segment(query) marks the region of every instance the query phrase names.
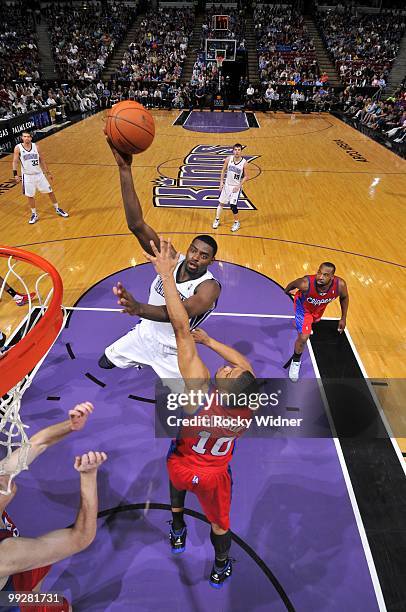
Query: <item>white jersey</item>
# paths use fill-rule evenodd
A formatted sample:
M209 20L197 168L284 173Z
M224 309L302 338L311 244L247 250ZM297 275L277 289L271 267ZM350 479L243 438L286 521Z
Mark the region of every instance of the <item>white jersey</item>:
M36 144L32 143L30 150L25 149L22 144L18 144L19 151L19 155L21 166L21 173L28 175L37 175L42 173L39 158L39 153Z
M142 319L141 324L144 328L143 332L147 332L159 342L166 346L176 348L176 338L171 323L165 323ZM194 295L198 286L205 281L213 279L212 273L208 271L203 275L198 278L189 280L182 282L177 282L177 275L180 267L185 259L185 255L181 255L178 263L174 271L174 276L177 289L180 297L182 301ZM162 278L158 274L151 285L148 303L152 305L161 306L166 304L164 294ZM209 310L190 319L190 329L196 328L209 316L216 306L217 300Z
M239 186L243 177L244 168L246 163L246 159L242 158L236 163L233 156L231 156L228 161L226 174L225 179L225 186Z

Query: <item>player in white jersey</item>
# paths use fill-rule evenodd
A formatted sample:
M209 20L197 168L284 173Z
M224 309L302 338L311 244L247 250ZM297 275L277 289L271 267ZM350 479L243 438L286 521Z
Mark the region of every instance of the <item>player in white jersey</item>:
M99 366L106 369L117 367L124 368L150 365L160 378L181 378L177 358L176 342L165 303L162 281L158 275L152 283L148 303L139 303L119 282L112 290L118 298L118 302L128 314L142 318L141 322L127 334L108 346L99 360ZM189 316L191 329L197 327L215 308L221 289L219 284L208 270L209 265L213 262L217 251L217 242L209 235L199 235L194 238L185 256L181 258L174 272L177 287ZM128 226L146 253L153 254L150 240L160 249L160 240L154 229L145 223L140 203L135 190L131 171L132 155L124 154L115 149L109 141L110 146L119 168L122 196Z
M36 209L35 200L35 195L37 190L43 193L48 193L50 199L58 215L65 218L69 216L67 212L60 208L52 188L46 176L52 180L52 176L44 159L43 155L39 150L39 146L32 142L32 136L30 132L24 131L22 134L22 143L17 145L14 149L13 162L13 173L16 184L22 180L23 194L27 196L31 211L30 224L36 223L39 219ZM20 163L21 169L21 177L17 174L18 163Z
M234 220L231 231L234 232L241 228L238 213L238 199L243 185L247 178L247 162L241 155L243 146L237 142L233 147L233 155L226 158L222 167L220 183L220 196L215 219L212 226L216 230L220 224L220 217L224 205L229 204L234 216Z

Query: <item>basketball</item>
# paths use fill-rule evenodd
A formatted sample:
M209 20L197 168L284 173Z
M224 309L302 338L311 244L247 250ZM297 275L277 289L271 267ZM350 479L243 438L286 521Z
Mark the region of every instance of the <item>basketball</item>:
M154 120L150 112L143 107L140 103L130 100L124 100L114 105L108 113L106 123L105 132L117 149L124 153L138 154L144 151L152 144L155 134L155 127Z

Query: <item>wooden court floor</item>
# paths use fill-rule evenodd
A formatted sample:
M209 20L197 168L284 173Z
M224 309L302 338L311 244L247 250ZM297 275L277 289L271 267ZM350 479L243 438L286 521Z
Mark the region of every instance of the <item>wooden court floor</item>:
M351 300L347 326L369 377L393 379L406 378L405 355L406 320L405 245L406 162L365 136L328 114L313 115L257 114L260 128L236 133L217 134L188 131L172 124L179 113L154 111L157 136L148 152L134 158L133 173L146 221L158 231L173 236L176 247L184 251L195 233L212 233L219 242L219 259L241 264L268 276L282 285L295 278L316 271L319 263L325 260L334 261L339 275L347 280ZM0 196L1 243L26 248L50 260L59 270L65 286L64 303L70 306L94 283L117 270L143 262L140 246L127 229L121 203L117 169L102 134L103 116L100 112L41 141L41 148L54 176L54 189L60 205L71 213L69 220L56 217L46 195L39 196L37 203L40 221L33 226L28 225L29 211L19 186L3 190ZM242 228L236 235L230 233L231 213L225 214L219 230L211 230L214 210L153 207L152 200L154 182L160 175L176 178L185 157L199 144L230 145L237 141L246 146L244 154L259 156L248 165L251 178L244 191L256 209L241 212ZM385 410L395 432L405 431L406 415L402 385L394 384L381 395ZM7 332L21 314L5 296L1 305L1 327ZM0 181L2 185L11 178L11 155L0 160ZM338 304L332 304L326 314L335 317L340 311ZM114 307L113 297L106 295L106 307ZM0 275L7 269L3 260L0 264ZM34 277L27 271L31 285ZM238 305L238 292L236 288L236 309Z

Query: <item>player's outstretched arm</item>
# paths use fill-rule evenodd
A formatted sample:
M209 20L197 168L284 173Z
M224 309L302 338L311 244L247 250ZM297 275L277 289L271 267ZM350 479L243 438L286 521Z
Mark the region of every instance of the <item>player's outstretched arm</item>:
M131 168L133 156L129 154L122 153L115 148L109 138L106 138L118 166L120 177L121 191L128 229L132 232L139 242L141 247L148 253L153 255L150 244L152 240L158 249L160 242L156 232L144 221L142 208L137 194L135 188Z
M150 245L155 255L144 254L149 261L153 264L157 272L162 278L167 310L176 338L178 354L178 365L183 378L201 381L207 381L210 377L209 371L203 363L199 356L192 336L190 331L189 316L179 296L173 275L173 273L179 258L179 254L172 255L172 249L170 239L166 242L161 236L160 252L153 243Z
M170 322L168 311L166 305L158 306L139 302L134 297L119 281L113 288L114 295L118 298L117 303L123 308L122 312L126 313L132 316L138 316L142 318L159 322ZM210 279L203 282L199 285L195 294L182 303L187 312L189 318L202 314L212 309L219 296L221 289L218 283L214 279Z
M296 289L302 291L307 291L309 288L309 282L307 277L301 277L297 279L296 279L288 284L284 290L286 294L290 294L290 292Z
M94 408L90 402L85 402L77 405L69 411L69 419L43 429L36 433L29 439L30 447L27 458L27 465L29 465L42 453L48 448L61 440L73 431L79 431L84 427L90 414L93 412ZM12 473L17 469L18 463L19 451L18 449L13 452L9 458L2 460L7 473Z
M339 277L339 297L341 309L341 318L338 325L338 329L339 333L343 332L346 326L346 320L349 304L349 295L347 286L345 280Z
M240 367L245 370L247 370L254 374L252 366L249 360L237 350L212 338L202 329L198 328L191 332L193 338L195 342L202 344L206 346L215 352L232 365Z
M80 483L81 495L79 511L73 528L57 530L36 538L8 538L0 543L0 576L2 577L40 567L57 562L83 550L89 546L96 536L97 524L98 498L97 493L97 469L107 460L107 455L103 452L96 452L90 451L80 457L76 457L74 468L80 472Z

